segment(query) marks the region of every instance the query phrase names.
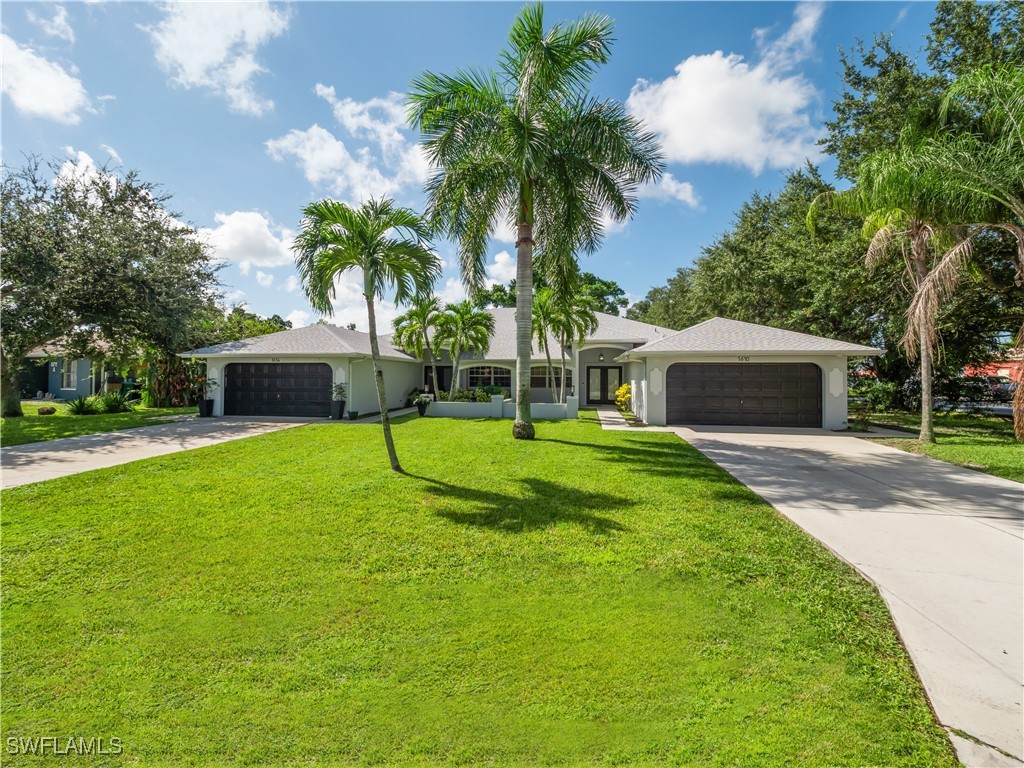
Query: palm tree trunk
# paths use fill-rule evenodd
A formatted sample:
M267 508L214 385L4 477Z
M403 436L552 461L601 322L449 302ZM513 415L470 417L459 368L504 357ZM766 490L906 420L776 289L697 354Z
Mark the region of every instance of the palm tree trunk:
M367 306L371 354L374 372L374 377L380 410L385 443L392 470L396 472L403 472L398 459L391 431L390 418L389 420L383 374L381 369L379 347L377 336L375 312L373 301L370 293L365 294Z
M517 439L534 439L535 433L530 411L530 374L532 347L532 259L534 242L532 236L533 230L532 225L527 219L528 204L524 201L521 212L518 229L517 248L516 304L516 375L517 381L516 404L516 413L513 429L513 437Z
M561 362L561 379L559 395L559 403L566 403L566 384L567 380L566 369L565 340L560 338Z
M453 398L458 385L458 372L459 374L458 355L452 354L453 369L452 376L452 381L449 393L449 401Z
M920 342L921 408L921 424L919 438L919 442L935 443L933 421L932 374L931 338L932 336L929 319L923 315L919 319L918 331ZM913 235L912 246L916 283L919 287L927 276L927 243L925 234L921 226Z
M552 402L556 402L556 389L554 371L549 347L546 341L543 346L547 362L547 380L552 398Z
M430 341L428 336L424 333L424 349L427 359L427 364L432 368L433 391L436 399L440 391L438 384L438 374L437 370L436 359L433 353Z

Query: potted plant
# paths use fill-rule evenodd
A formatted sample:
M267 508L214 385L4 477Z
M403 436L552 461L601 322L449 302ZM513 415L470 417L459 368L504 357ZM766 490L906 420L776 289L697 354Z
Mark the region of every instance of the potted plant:
M196 381L202 386L203 396L199 401L199 416L204 418L213 417L214 402L213 394L218 385L216 381L209 377L201 377Z
M346 401L346 388L344 384L334 384L332 388L331 419L340 420L344 412Z
M414 403L417 409L419 416L425 416L429 404L433 398L425 394L421 394L414 398Z

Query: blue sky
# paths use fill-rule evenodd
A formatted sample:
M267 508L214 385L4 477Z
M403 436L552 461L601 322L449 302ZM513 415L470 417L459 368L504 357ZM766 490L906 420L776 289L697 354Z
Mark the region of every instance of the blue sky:
M288 248L306 202L328 196L353 203L384 192L415 208L422 208L421 185L427 168L403 119L402 93L418 73L494 64L519 3L74 3L3 3L2 148L4 163L18 166L24 153L68 159L86 172L104 164L139 169L144 179L160 183L183 218L198 228L226 265L220 274L226 297L264 315L278 313L302 325L316 319L298 287ZM612 227L600 253L583 257L583 268L619 282L635 300L692 260L724 229L750 192L778 190L787 170L820 157L816 144L839 84L838 49L891 30L899 47L919 51L935 9L932 3L563 3L546 5L548 23L599 11L615 20L616 38L611 60L596 76L591 90L597 95L619 99L661 136L668 161L666 178L657 186L643 190L637 216L624 227ZM340 283L334 322L366 324L357 275ZM512 278L514 249L507 234L498 232L491 247L489 275L500 282ZM437 292L451 301L463 297L451 243L436 243L447 266ZM398 310L385 302L380 315L388 322ZM835 164L822 158L825 174L831 176Z

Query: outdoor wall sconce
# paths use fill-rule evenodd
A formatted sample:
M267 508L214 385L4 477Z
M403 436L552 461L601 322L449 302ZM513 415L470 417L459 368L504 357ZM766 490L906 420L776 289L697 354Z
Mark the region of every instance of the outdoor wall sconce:
M599 353L599 362L603 362L604 360L604 355L603 353Z

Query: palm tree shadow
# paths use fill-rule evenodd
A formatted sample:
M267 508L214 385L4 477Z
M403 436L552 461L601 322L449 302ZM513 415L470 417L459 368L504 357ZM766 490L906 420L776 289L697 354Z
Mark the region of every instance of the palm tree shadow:
M509 533L523 533L566 523L578 525L597 535L607 536L629 530L626 526L612 518L596 514L596 510L608 511L625 509L634 506L634 501L602 492L593 492L537 478L526 478L519 480L527 489L526 495L514 495L460 486L406 472L407 476L429 484L436 495L446 501L459 502L457 506L437 510L435 514L457 524Z

